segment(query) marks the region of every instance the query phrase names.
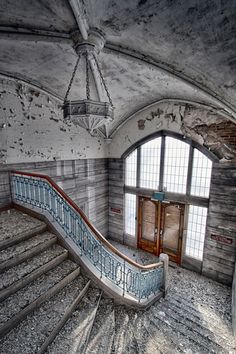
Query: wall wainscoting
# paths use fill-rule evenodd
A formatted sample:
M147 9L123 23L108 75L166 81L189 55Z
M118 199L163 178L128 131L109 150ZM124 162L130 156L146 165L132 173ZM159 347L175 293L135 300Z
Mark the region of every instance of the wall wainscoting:
M83 159L77 160L55 161L28 163L13 164L5 165L1 168L0 175L0 209L10 204L11 200L10 194L9 171L14 169L19 170L42 173L50 176L78 205L82 209L97 228L104 236L108 236L108 160L103 158L99 159Z

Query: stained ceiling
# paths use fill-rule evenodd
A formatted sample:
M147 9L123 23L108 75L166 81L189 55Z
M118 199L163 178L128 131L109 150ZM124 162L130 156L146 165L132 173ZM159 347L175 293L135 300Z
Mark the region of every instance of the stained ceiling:
M107 0L71 0L2 0L0 4L0 74L25 80L63 99L77 57L73 47L72 34L79 29L78 16L88 32L93 28L97 28L105 34L106 40L105 47L98 57L115 106L115 118L109 129L111 133L134 112L147 105L162 99L178 99L204 103L221 109L232 117L236 114L236 2L227 0L189 0L184 2L176 0L121 0L117 1ZM83 95L83 75L80 71L71 94L74 98ZM71 3L77 6L77 13Z

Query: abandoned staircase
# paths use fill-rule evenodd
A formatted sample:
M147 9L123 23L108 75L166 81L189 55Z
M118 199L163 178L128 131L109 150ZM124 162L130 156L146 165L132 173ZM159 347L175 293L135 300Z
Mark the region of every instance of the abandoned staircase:
M190 353L236 353L234 340L227 323L222 324L221 317L216 316L211 312L206 311L204 318L196 305L173 287L166 298L157 302L148 309L144 310L129 309L124 306L116 304L99 289L83 274L78 264L71 260L68 251L59 244L56 236L48 231L46 224L14 209L0 213L0 271L1 275L0 286L0 353L5 354L49 353L62 354L68 353L99 354L115 353L120 354L151 353Z

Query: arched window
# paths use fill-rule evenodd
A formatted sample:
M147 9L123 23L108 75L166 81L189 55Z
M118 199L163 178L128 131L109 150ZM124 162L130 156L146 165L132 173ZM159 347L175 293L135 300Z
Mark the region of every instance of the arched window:
M191 185L191 189L190 191L191 195L208 198L209 196L210 185L211 175L212 165L212 161L208 158L205 155L195 148L193 152L193 163L192 172Z
M165 141L164 162L164 180L163 189L169 192L180 193L186 193L187 185L188 166L189 160L189 144L171 137L166 137Z
M188 141L164 134L140 145L125 158L125 199L125 233L134 237L136 234L136 219L137 213L136 196L142 191L147 190L147 195L151 195L155 191L163 191L169 196L174 199L186 195L187 213L187 233L184 252L187 256L201 260L203 256L203 251L207 214L207 198L209 198L212 164L211 159L199 150L197 146Z
M160 175L160 168L161 146L161 137L160 137L146 143L141 146L141 150L140 173L140 187L152 189L158 189L159 187Z

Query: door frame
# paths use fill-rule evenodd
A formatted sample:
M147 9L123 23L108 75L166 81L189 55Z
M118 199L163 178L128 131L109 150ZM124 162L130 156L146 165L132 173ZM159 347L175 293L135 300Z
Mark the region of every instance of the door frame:
M138 228L137 247L142 250L150 252L158 256L163 252L163 247L162 243L163 239L163 234L164 220L163 215L166 207L171 204L176 205L180 205L181 209L179 229L178 251L178 255L170 254L169 255L170 260L176 262L174 263L181 264L182 254L183 237L184 227L185 204L179 202L171 201L167 203L163 203L159 201L153 200L149 197L141 195L137 195L138 199ZM155 235L156 233L156 241L154 242L147 240L142 239L142 204L143 200L147 200L153 202L156 208L155 225L156 230Z
M171 201L171 202L167 204L163 203L161 209L161 226L159 238L159 254L163 253L164 249L163 244L163 233L165 226L165 209L170 205L179 205L180 207L179 231L178 246L178 251L177 255L173 253L171 253L171 249L168 254L170 260L178 264L181 264L182 254L183 237L184 227L185 206L185 204L177 202Z
M138 248L152 253L156 255L158 255L159 247L159 233L160 223L157 221L160 219L159 214L159 205L149 197L139 195L138 198L138 231L137 246ZM144 240L142 237L142 204L144 200L151 201L155 206L155 235L156 241L153 242L148 240Z

